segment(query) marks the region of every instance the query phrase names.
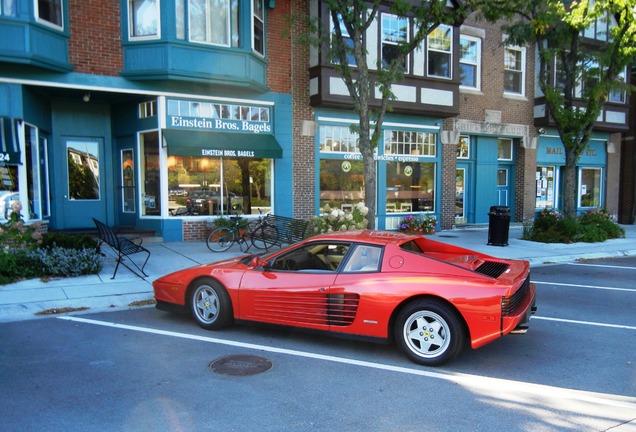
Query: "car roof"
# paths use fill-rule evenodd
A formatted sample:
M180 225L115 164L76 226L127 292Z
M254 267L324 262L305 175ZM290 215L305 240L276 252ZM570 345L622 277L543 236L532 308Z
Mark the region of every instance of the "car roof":
M343 231L321 234L311 237L311 240L329 240L346 241L370 243L384 246L391 243L397 245L401 244L410 239L417 237L417 236L394 231L374 230L351 230L349 231Z

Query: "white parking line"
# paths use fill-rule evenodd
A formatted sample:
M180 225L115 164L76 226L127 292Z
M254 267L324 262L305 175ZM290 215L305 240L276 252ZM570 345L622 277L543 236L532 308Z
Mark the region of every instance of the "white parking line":
M636 289L613 287L600 286L575 284L563 283L531 280L534 284L549 285L560 286L573 287L586 288L604 290L613 291L636 292Z
M621 269L632 270L636 270L636 267L628 266L607 265L601 264L578 263L567 263L568 265L579 266L586 266L595 267L608 268Z
M636 326L632 326L612 324L574 320L558 318L543 317L534 315L531 319L534 320L539 320L554 321L568 323L584 325L603 327L622 329L632 330L636 330Z
M415 369L353 359L256 344L221 339L169 331L70 316L60 316L59 319L89 324L180 338L268 352L283 354L375 369L438 379L474 388L491 391L506 391L512 393L526 393L544 398L548 396L560 399L606 406L636 410L636 398L608 394L580 391L557 387L489 377L459 373L445 373L419 369Z

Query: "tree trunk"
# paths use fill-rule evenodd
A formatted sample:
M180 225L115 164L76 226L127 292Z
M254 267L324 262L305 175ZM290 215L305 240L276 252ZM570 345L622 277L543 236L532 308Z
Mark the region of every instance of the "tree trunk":
M577 192L576 183L577 185L576 176L577 172L576 165L577 158L575 149L565 145L565 165L563 171L563 186L562 190L563 196L563 212L565 217L573 219L576 217L577 210L576 203L576 190Z

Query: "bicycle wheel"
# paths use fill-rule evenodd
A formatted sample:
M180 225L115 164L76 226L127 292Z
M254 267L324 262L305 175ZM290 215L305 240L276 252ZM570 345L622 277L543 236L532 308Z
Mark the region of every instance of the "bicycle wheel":
M252 242L253 246L259 249L264 249L266 250L272 247L278 243L279 235L278 231L275 226L267 225L262 225L256 228L252 234Z
M206 244L209 249L214 252L224 252L230 248L234 241L234 235L233 231L225 227L221 227L213 230L209 235L206 240Z

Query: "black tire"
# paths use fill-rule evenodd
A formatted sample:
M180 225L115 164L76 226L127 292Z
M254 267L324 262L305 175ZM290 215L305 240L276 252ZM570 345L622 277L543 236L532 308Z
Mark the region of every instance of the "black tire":
M226 327L232 323L233 319L233 311L231 301L229 295L223 286L215 280L209 279L203 279L194 283L189 289L188 302L189 310L197 324L203 328L209 330L216 330Z
M449 361L459 354L465 345L466 336L462 322L455 310L446 304L435 300L417 300L405 306L397 316L394 332L395 341L402 352L414 362L426 366L437 366Z
M234 236L233 232L229 229L224 227L220 227L213 230L208 236L206 240L206 244L209 249L214 252L224 252L230 248L234 241Z
M255 230L252 235L252 245L258 249L263 249L267 250L272 247L279 243L279 235L278 231L275 226L267 225L262 225Z

